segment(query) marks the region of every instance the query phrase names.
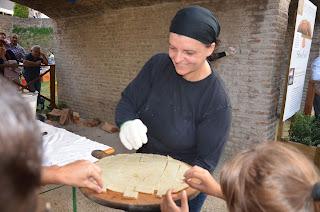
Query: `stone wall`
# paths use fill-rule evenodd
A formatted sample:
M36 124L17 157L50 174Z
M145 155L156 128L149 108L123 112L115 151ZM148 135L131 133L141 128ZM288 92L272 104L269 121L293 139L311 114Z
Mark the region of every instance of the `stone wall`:
M57 53L56 58L59 99L84 116L98 117L110 121L114 121L114 111L122 90L134 78L145 62L155 53L167 51L168 28L171 20L177 10L186 5L182 3L164 3L155 5L142 7L133 7L107 11L103 13L56 19L57 25ZM238 54L233 57L221 59L219 63L219 71L229 91L233 107L233 116L230 140L226 149L229 155L263 140L274 140L276 121L276 110L278 103L281 58L287 27L289 0L272 0L268 1L260 0L226 0L224 1L208 1L198 2L198 4L213 10L220 20L222 28L221 37L222 43L221 50L228 46L235 46L238 50Z
M31 27L42 28L55 28L55 22L51 19L42 19L26 18L22 18L10 16L1 15L0 18L0 32L4 32L9 36L11 35L13 30L15 26L21 28L27 28ZM37 34L29 33L21 33L23 34L19 34L20 40L20 44L27 50L28 50L34 45L40 45L45 52L52 49L54 50L55 49L55 45L54 34L48 35Z

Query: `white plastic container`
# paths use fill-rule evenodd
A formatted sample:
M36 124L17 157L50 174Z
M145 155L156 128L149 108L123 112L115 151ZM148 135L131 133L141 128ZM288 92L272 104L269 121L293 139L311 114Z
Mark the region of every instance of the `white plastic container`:
M24 99L28 104L30 107L34 117L36 117L37 101L38 94L37 93L33 93L29 92L30 93L21 93L21 94Z
M54 54L50 53L49 57L48 58L48 64L50 65L55 64Z

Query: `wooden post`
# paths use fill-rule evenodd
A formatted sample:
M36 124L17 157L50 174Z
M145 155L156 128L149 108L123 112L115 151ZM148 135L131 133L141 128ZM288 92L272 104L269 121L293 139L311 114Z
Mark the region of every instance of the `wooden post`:
M72 187L72 198L73 202L72 200L73 204L73 212L77 212L77 200L76 187Z
M283 119L285 104L286 99L286 95L287 89L284 89L283 99L282 101L281 112L279 120L278 128L276 132L277 132L276 136L276 140L278 141L282 141L283 129L284 122ZM286 81L286 86L287 84L287 79Z
M314 95L314 82L311 80L309 80L308 86L307 95L305 103L304 112L305 115L311 115L313 105Z
M51 109L56 108L55 95L55 65L50 65L50 107L53 108Z
M293 47L293 43L292 42L291 47L289 53L290 57L289 55L288 66L286 71L286 75L284 88L282 102L281 111L279 121L278 128L276 132L277 132L275 140L280 141L282 141L282 137L283 133L284 123L283 119L284 115L285 106L287 95L288 83L288 79L290 68L290 64L292 51ZM291 36L290 37L294 38L294 33L296 32L292 32ZM297 11L296 13L294 23L296 22L297 16ZM301 0L297 0L299 1Z

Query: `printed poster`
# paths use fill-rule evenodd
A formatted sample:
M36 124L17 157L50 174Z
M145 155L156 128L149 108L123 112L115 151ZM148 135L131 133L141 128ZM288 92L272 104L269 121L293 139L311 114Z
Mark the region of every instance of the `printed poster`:
M307 67L311 46L316 14L317 8L315 5L308 0L299 0L296 21L295 30L290 61L288 79L285 106L283 117L283 121L287 120L300 110L302 98Z

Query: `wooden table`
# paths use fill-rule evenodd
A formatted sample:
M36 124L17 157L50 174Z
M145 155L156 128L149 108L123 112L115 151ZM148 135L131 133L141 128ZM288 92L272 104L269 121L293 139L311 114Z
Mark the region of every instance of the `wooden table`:
M117 209L128 211L160 211L160 206L162 199L154 194L153 195L149 194L139 193L138 199L130 199L123 197L123 193L116 192L109 190L100 194L87 188L80 188L80 190L86 197L95 202L101 205ZM190 187L186 189L188 199L190 200L197 196L200 192ZM108 150L107 154L112 154L112 151ZM179 202L179 199L175 199L176 202Z
M140 193L138 199L128 199L124 198L122 193L120 193L108 190L108 191L99 194L89 189L85 188L80 188L80 190L86 197L95 202L101 205L117 209L128 211L160 211L160 203L163 200L155 195ZM186 191L189 201L195 197L200 193L196 190L189 187ZM179 199L175 199L176 202L179 202Z

